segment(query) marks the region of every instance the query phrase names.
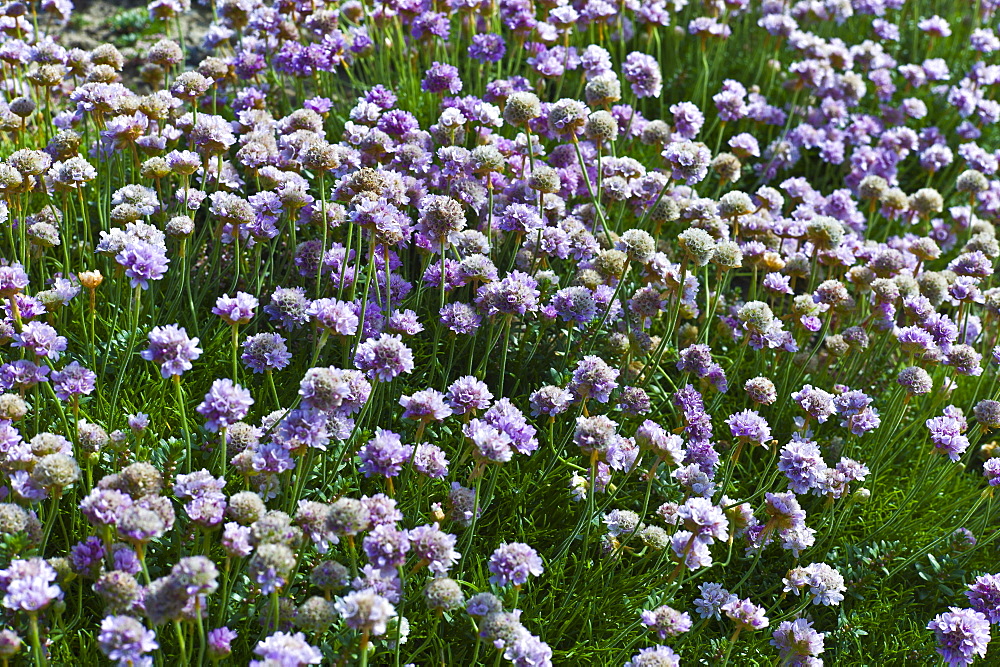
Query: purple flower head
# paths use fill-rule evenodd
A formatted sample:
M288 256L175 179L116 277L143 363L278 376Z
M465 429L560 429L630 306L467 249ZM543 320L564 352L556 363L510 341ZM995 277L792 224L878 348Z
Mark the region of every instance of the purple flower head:
M794 492L801 494L820 487L823 479L827 472L827 467L823 459L818 444L810 440L793 439L781 449L778 468L788 478L788 488Z
M966 429L966 424L964 420L952 415L946 414L941 416L931 418L925 421L925 425L929 431L929 436L936 449L945 454L953 461L958 461L970 445L968 438L964 433Z
M765 493L766 509L769 519L769 525L779 530L792 530L804 524L806 516L794 494L790 492Z
M402 336L382 333L378 338L368 339L358 347L354 360L355 366L370 378L388 382L402 373L410 373L414 368L413 353L402 341Z
M390 431L379 428L372 439L361 448L358 455L361 461L359 469L366 477L380 475L387 478L397 476L412 456L414 449L413 445L403 445L399 435Z
M457 542L457 537L440 530L437 523L430 525L423 525L408 531L412 551L417 557L426 562L429 570L437 576L445 575L459 560L460 554L454 548Z
M216 432L221 428L225 428L243 419L254 401L248 390L234 383L229 378L215 380L211 386L203 401L196 409L206 420L205 428L211 432Z
M653 56L639 52L632 52L627 56L623 66L623 78L630 83L632 91L638 98L659 97L662 89L662 75L659 64Z
M972 664L977 656L984 657L991 638L989 622L984 614L974 609L963 609L956 607L949 607L949 611L938 615L928 623L927 629L933 630L938 644L937 651L950 667L957 667Z
M745 410L732 415L725 421L730 427L733 436L748 442L767 447L767 443L771 438L771 430L766 420L755 411Z
M481 62L489 62L493 63L498 62L502 59L506 51L506 46L503 38L500 34L486 33L473 35L472 41L468 49L468 56L474 60Z
M617 379L619 374L618 370L610 366L602 359L594 354L583 358L577 365L573 372L568 388L578 400L585 400L591 398L602 403L607 403L610 399L610 393L618 386Z
M98 640L101 652L112 661L118 661L118 665L146 665L151 661L143 655L159 648L159 644L155 641L156 635L154 631L148 629L138 620L130 616L119 615L106 617L102 620Z
M552 385L542 387L531 394L529 400L532 416L537 417L544 414L552 417L566 411L572 403L573 397L571 391Z
M264 667L275 665L301 667L305 665L322 663L323 655L319 650L307 643L305 635L301 632L289 633L279 631L261 640L254 648L254 653L262 659L250 661L251 667Z
M14 336L13 346L23 348L29 351L37 357L58 360L67 347L67 339L57 333L56 329L46 323L38 321L32 321L24 324L21 332Z
M973 609L985 615L991 624L1000 622L1000 575L992 574L986 574L977 577L974 583L969 586L969 590L965 593Z
M215 661L219 661L229 657L232 651L231 643L238 637L238 633L224 626L209 631L207 635L207 651L211 660Z
M413 455L413 465L415 470L420 473L434 479L444 479L448 474L448 468L449 462L444 451L436 445L428 443L422 443L417 445Z
M452 408L446 403L444 394L434 389L425 389L408 396L404 395L399 399L399 403L404 409L404 418L422 421L441 421L453 413Z
M395 609L389 601L384 597L368 590L354 591L337 600L336 608L348 627L358 630L366 630L375 635L385 634L388 620L396 615ZM317 651L316 663L320 662L321 656Z
M449 387L447 393L447 401L454 414L474 413L479 410L484 410L488 408L493 397L486 384L474 376L464 376L454 381Z
M370 563L373 567L382 570L391 570L403 564L406 559L406 555L410 548L410 543L406 531L399 530L392 525L378 525L373 528L363 540L363 547Z
M0 571L0 588L4 593L3 606L13 611L37 612L45 608L53 601L62 597L62 592L55 582L58 574L46 561L40 558L14 559L6 569Z
M820 654L824 651L824 634L816 631L808 619L801 618L793 621L783 621L774 632L770 644L778 649L779 657L783 664L809 664L809 659Z
M515 449L520 453L526 455L530 454L538 448L538 442L535 437L537 430L529 424L523 414L507 397L498 400L483 416L483 421L509 436Z
M77 396L90 394L95 389L96 374L74 360L60 371L53 371L51 378L56 395L60 400L68 401Z
M160 365L162 377L167 378L180 375L192 368L192 362L198 359L202 351L198 346L199 338L188 338L184 328L178 327L175 323L161 327L154 327L148 335L149 347L141 353L142 358Z
M26 359L22 359L0 365L0 385L8 390L15 389L21 392L26 392L40 382L46 381L46 377L50 370L48 366L38 365Z
M261 333L249 337L243 341L241 359L245 365L257 373L263 373L269 370L281 370L289 364L292 355L288 351L284 338L276 333Z
M686 612L680 612L668 606L664 605L652 610L642 610L641 615L641 622L648 627L656 631L661 639L665 639L669 636L673 637L688 631L692 626L690 615Z
M699 590L700 596L694 600L695 608L701 618L705 619L710 618L720 619L721 615L722 607L726 604L737 600L736 596L731 594L718 583L706 582L699 585Z
M342 336L354 336L357 332L360 320L354 304L329 298L321 298L312 302L306 310L306 314L321 326L331 333Z
M441 310L440 313L441 322L447 326L449 330L457 334L469 334L474 332L478 329L482 322L482 318L471 305L461 302L456 302L445 305Z
M29 278L22 265L16 261L12 263L0 265L0 298L7 298L24 291L29 284Z
M793 392L791 396L809 416L816 419L819 423L823 423L836 412L832 395L821 389L812 387L812 385L804 385L801 390L797 392Z
M125 274L130 280L130 284L133 289L139 287L145 290L149 288L149 280L161 280L166 272L169 261L166 255L165 249L161 246L137 239L131 239L115 257L115 261L125 269Z
M421 84L421 90L432 93L441 93L446 92L456 96L462 89L462 82L459 76L458 68L452 65L442 63L434 61L431 66L426 72Z
M244 292L237 292L236 297L231 297L227 294L220 296L212 310L213 314L217 315L230 325L240 325L248 323L254 317L254 311L258 305L258 300L253 296Z
M475 455L479 461L501 463L509 461L513 455L512 441L509 436L482 420L474 418L463 427L463 433L472 443L475 449Z
M637 654L624 664L624 667L680 667L680 658L674 650L666 646L654 646L641 649Z
M769 623L763 608L754 604L748 599L736 599L724 604L721 609L726 615L731 620L739 627L750 630L757 630L767 627Z
M264 307L264 312L268 314L271 320L279 322L282 328L289 330L294 330L299 328L309 320L308 310L310 303L309 299L305 296L305 292L301 287L284 288L278 287L271 296L271 303Z
M475 301L476 305L489 316L500 314L511 315L523 315L530 311L538 310L538 301L540 294L537 281L529 275L523 272L515 270L500 280L488 283L478 289Z
M544 570L542 562L536 551L528 545L523 543L505 543L496 549L490 558L488 568L492 575L489 580L502 588L510 584L520 586L527 582L529 575L540 576Z
M988 458L983 465L983 472L990 486L996 486L1000 485L1000 458Z

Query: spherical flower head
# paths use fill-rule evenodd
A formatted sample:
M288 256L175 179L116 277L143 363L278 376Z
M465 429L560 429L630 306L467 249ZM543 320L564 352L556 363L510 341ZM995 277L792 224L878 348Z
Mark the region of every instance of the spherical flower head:
M553 417L566 411L573 401L573 394L566 389L552 385L542 387L531 394L529 398L529 404L531 408L531 414L536 417L544 414Z
M732 415L725 421L730 427L733 436L744 441L767 447L767 443L771 438L771 430L766 420L755 411L746 410Z
M770 518L769 523L773 524L778 530L791 530L804 524L806 513L801 508L794 494L790 492L781 493L765 493L766 510Z
M243 419L254 401L249 391L238 385L228 378L215 380L211 386L203 401L196 409L206 420L205 428L211 432L216 432L221 428L225 428Z
M414 449L413 445L403 445L399 435L389 430L378 428L373 438L361 448L358 454L361 461L359 469L367 478L376 475L383 476L387 478L397 476L412 456Z
M130 616L109 616L102 620L98 641L101 650L111 661L116 661L120 664L149 664L142 656L160 647L155 640L156 635L153 631L148 629L138 620Z
M640 99L648 97L659 97L662 89L662 75L659 64L653 56L639 52L632 52L627 56L623 66L623 78L630 83L633 93Z
M650 412L652 408L652 403L651 399L646 391L640 387L633 387L629 386L622 389L619 397L618 408L624 412L631 415L641 415Z
M637 229L630 229L621 234L616 244L616 248L626 253L631 260L643 264L648 263L652 258L656 249L655 241L649 233L643 230Z
M357 332L360 320L354 304L329 298L321 298L312 302L305 313L322 327L337 335L344 336L354 336Z
M671 169L671 179L679 181L683 181L688 185L693 185L703 180L708 175L708 168L712 161L711 150L704 143L689 141L674 141L665 146L661 154Z
M749 630L755 630L762 629L768 626L769 622L765 614L765 609L754 604L748 599L735 599L723 605L721 609L729 619L733 621L738 627Z
M817 419L818 423L823 423L836 412L833 401L833 396L829 393L821 389L812 387L811 385L804 385L800 391L791 393L791 396L810 417Z
M271 665L294 665L298 667L311 664L320 664L323 659L322 652L307 643L305 635L299 631L294 634L279 631L259 642L254 649L254 654L260 656L263 660L250 662L251 667L265 667Z
M212 312L231 325L240 325L248 323L254 317L254 312L258 305L258 300L253 296L244 292L238 292L234 297L224 294L218 298Z
M136 239L128 242L125 246L115 257L115 261L125 269L125 274L130 280L130 285L133 289L140 287L144 290L149 289L149 280L161 280L166 272L169 260L163 247L144 241Z
M446 577L432 579L425 588L424 595L428 608L432 610L451 610L463 606L464 598L460 585L454 580Z
M641 615L641 622L648 627L655 630L661 639L679 635L691 629L691 618L687 612L680 612L668 606L664 605L652 610L642 610Z
M949 611L938 615L928 623L927 629L932 630L938 643L937 651L949 666L954 667L972 664L977 656L985 657L991 637L989 623L985 615L974 609L963 609L956 607L949 607Z
M610 394L618 385L617 380L619 373L618 369L611 367L601 358L595 355L590 355L585 357L577 364L568 387L578 400L584 400L590 398L602 403L607 403L610 399Z
M762 376L759 376L746 381L744 388L750 398L756 403L767 405L773 404L777 399L777 394L775 386L770 379Z
M996 486L1000 485L1000 458L990 458L985 461L983 465L983 472L990 486Z
M218 579L219 573L214 563L208 558L204 556L193 556L180 559L172 568L171 575L177 585L182 586L188 596L209 595L215 592L218 588Z
M348 627L358 630L367 631L374 635L381 635L385 633L388 620L397 614L393 606L386 598L372 592L364 591L353 592L337 600L336 605L337 612L341 615Z
M20 333L15 334L13 346L23 348L29 351L39 358L46 358L56 361L67 348L67 339L63 336L58 335L56 329L46 323L35 320L25 323Z
M288 366L292 356L288 351L285 340L282 336L276 333L261 333L249 337L243 341L241 359L245 365L257 373L263 373L269 370L280 370Z
M453 410L446 402L445 395L435 389L425 389L408 396L401 396L399 403L404 409L403 418L425 421L440 421L453 414Z
M61 370L52 372L51 378L56 395L60 400L69 401L76 397L83 395L88 395L95 389L96 373L74 361Z
M672 648L665 646L654 646L642 649L628 661L624 663L624 667L680 667L680 657Z
M490 405L493 395L486 384L474 376L464 376L454 381L449 387L447 393L447 401L454 414L463 414L487 409Z
M685 230L678 235L678 244L688 258L692 260L697 266L706 266L712 259L716 250L716 241L710 234L701 228L692 227Z
M199 338L188 338L184 328L173 324L160 327L154 327L148 335L149 347L141 353L142 358L160 365L162 377L168 378L181 375L192 368L192 362L198 359L202 351L198 346Z
M991 623L997 623L1000 619L1000 575L994 574L987 574L977 577L974 583L969 586L969 590L965 593L973 609L985 615Z
M5 629L0 632L0 657L7 659L12 657L20 651L22 646L22 640L13 630Z
M370 526L370 515L368 510L361 501L353 498L343 497L332 503L327 513L326 522L327 529L338 535L355 535Z
M508 96L506 102L504 110L504 120L508 123L516 127L523 127L527 125L529 121L533 120L541 115L541 105L539 99L534 93L528 92L514 92Z
M1000 428L1000 402L989 399L985 399L976 404L973 410L973 414L982 427L988 430L993 429Z
M62 592L58 586L54 584L58 576L55 570L44 560L40 558L14 559L6 569L0 571L0 589L5 593L2 602L4 607L13 611L37 612L47 607L51 602L62 597Z
M921 395L929 393L933 388L933 382L931 377L927 371L922 368L915 366L904 368L897 377L897 383L901 386L909 393L915 395Z
M425 76L421 82L421 90L432 93L441 93L445 92L455 95L459 93L463 87L459 74L458 68L452 65L441 63L434 61L429 69L425 72Z
M466 603L466 611L470 616L479 617L484 617L494 613L501 612L503 607L502 602L494 594L487 592L483 592L470 597Z
M291 575L296 563L295 554L290 547L283 544L265 543L257 546L247 564L247 573L254 582L259 585L263 593L268 594L279 590L288 583L288 579Z
M508 315L523 315L528 312L537 310L540 293L537 281L527 273L514 270L501 280L488 283L478 289L475 301L477 306L488 315L503 314Z
M402 336L382 333L378 338L371 338L359 345L354 360L355 366L370 378L387 382L404 373L410 373L414 368L413 352L402 342Z
M426 563L430 571L436 575L444 575L457 563L460 555L454 548L457 538L453 535L441 531L437 523L418 527L408 531L412 551L421 561Z
M207 652L211 661L220 661L230 656L232 651L231 643L238 637L237 632L224 626L209 631L207 635Z
M0 265L0 298L8 298L24 291L30 283L29 278L22 265L16 261L12 263Z
M341 407L351 391L348 378L343 370L332 366L328 367L314 367L307 371L300 383L299 394L305 407L325 413L330 413Z
M783 621L774 632L770 644L778 649L780 658L784 664L810 664L803 659L821 654L824 650L824 634L816 631L808 619L801 618L793 621Z
M502 587L512 584L519 586L527 582L529 575L540 576L544 570L541 559L535 550L525 543L505 543L496 549L490 558L488 568L491 573L490 582Z
M604 453L615 443L618 437L617 432L618 423L603 415L596 415L588 417L578 416L573 438L574 443L580 448L582 453L589 455Z
M553 103L548 112L547 122L549 131L558 136L574 138L581 133L587 121L589 114L589 110L586 105L578 100L568 98L564 98Z
M736 601L737 597L731 594L718 583L706 582L699 585L699 590L700 596L694 600L695 608L701 618L706 619L711 618L720 619L723 606L728 603Z
M307 313L310 303L303 289L298 287L286 288L279 287L273 292L270 305L265 306L264 311L272 321L277 321L285 330L294 330L299 328L309 320Z

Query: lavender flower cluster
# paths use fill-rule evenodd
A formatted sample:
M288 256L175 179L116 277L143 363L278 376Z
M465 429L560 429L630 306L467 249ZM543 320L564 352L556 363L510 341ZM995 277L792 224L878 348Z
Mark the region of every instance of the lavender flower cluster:
M984 657L1000 613L1000 578L989 550L1000 534L992 502L999 479L1000 286L992 286L1000 250L1000 71L999 0L983 0L943 18L920 0L672 0L628 1L222 0L193 9L188 0L151 0L136 47L68 48L71 0L28 0L0 6L0 462L0 659L62 664L102 656L113 664L515 664L679 665L683 662L821 664L919 659L964 666ZM924 561L961 579L966 598L941 584L933 601L948 612L913 619L893 606L874 622L858 610L891 585L923 601ZM924 644L885 649L919 625ZM871 655L851 655L864 635ZM200 20L199 44L183 31ZM846 636L867 617L869 633Z

